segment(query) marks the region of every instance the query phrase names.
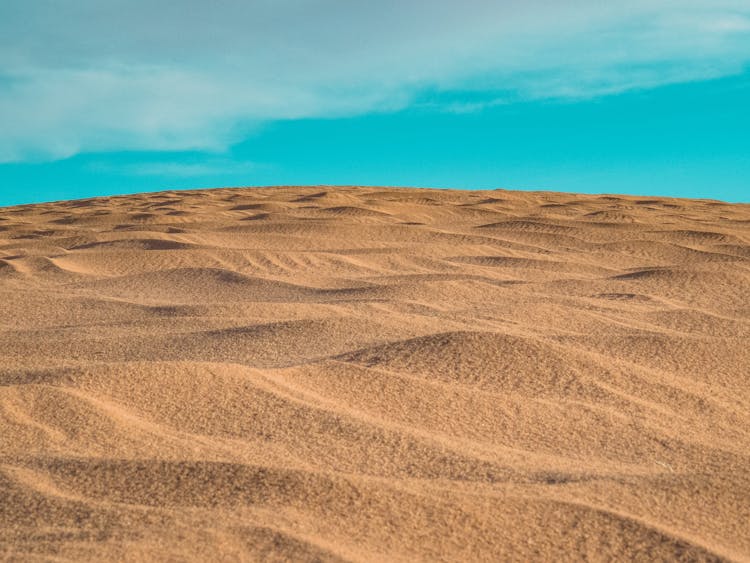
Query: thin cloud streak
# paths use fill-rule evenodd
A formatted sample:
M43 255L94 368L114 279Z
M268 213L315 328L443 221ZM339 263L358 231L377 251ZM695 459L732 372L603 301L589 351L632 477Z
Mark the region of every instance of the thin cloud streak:
M88 164L88 169L97 173L112 173L120 175L171 178L189 178L212 177L225 175L246 174L257 170L264 166L251 162L221 158L203 159L199 162L167 161L140 162L129 164L116 164L105 161L99 161Z

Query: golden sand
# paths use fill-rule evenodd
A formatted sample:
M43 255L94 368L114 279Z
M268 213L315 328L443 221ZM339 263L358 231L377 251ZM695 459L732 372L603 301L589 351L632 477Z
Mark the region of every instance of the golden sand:
M623 559L750 560L750 205L662 198L493 191L283 187L156 193L0 209L0 557L22 560L332 560L375 561Z

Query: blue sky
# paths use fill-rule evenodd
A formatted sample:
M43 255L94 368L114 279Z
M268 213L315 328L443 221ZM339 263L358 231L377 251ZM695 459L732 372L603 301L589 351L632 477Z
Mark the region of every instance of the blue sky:
M7 0L0 5L0 205L165 189L241 185L304 184L349 184L528 189L716 198L731 201L750 201L750 7L747 1L635 1L622 8L588 0L463 2L289 0L221 3L124 0L35 1Z

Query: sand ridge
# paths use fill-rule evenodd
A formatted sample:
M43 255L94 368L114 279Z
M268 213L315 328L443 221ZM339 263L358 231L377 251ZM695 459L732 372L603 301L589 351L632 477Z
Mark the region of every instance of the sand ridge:
M750 205L704 200L533 192L293 186L176 191L0 208L0 555L21 560L272 560L410 561L636 559L750 561Z

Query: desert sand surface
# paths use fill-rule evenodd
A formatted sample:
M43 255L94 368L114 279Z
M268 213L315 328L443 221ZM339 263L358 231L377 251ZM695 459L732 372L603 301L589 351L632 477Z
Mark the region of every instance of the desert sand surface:
M701 200L502 191L468 191L355 187L280 187L178 191L0 208L0 556L9 560L243 561L256 560L388 561L559 560L750 560L750 205Z

